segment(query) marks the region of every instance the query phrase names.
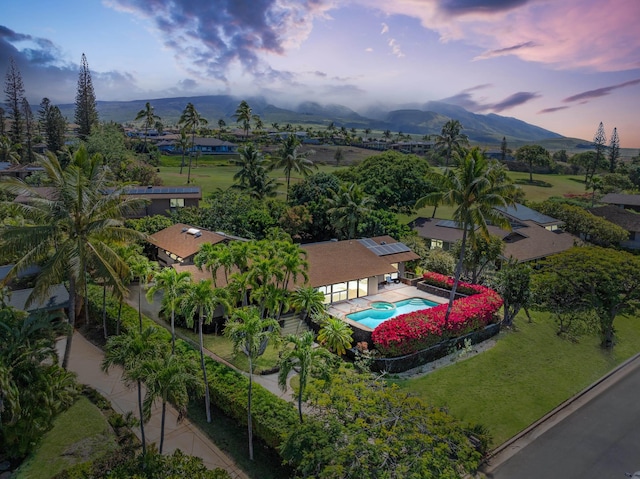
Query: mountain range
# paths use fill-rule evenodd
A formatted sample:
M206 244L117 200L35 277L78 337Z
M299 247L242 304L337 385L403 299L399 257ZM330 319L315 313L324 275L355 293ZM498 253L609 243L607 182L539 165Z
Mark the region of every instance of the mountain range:
M371 107L361 114L345 106L335 104L323 105L317 102L307 101L290 108L283 108L272 104L262 97L245 98L254 113L259 115L266 128L277 122L281 127L287 124L316 127L325 127L332 123L338 128L343 126L348 129L355 128L360 131L368 128L374 131L390 130L394 134L399 132L421 136L439 134L445 122L451 119L460 121L464 132L472 142L486 144L500 143L504 136L508 141L533 142L564 138L561 135L514 118L491 114L476 114L456 105L433 101L422 104L400 106L393 108ZM154 111L166 125L176 124L187 103L193 103L200 115L207 119L211 127L217 128L219 119L223 119L228 126L237 125L233 116L242 98L227 95L167 98L148 100L120 101L98 101L97 106L101 120L126 124L132 123L139 111L144 109L147 101L154 107ZM74 104L59 105L64 116L73 122Z

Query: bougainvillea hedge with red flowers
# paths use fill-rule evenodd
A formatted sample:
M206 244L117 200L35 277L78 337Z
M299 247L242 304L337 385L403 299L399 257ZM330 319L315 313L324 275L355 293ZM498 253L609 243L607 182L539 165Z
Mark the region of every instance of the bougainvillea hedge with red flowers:
M381 323L372 333L372 339L377 349L383 356L392 357L404 355L425 349L447 339L458 337L482 328L496 321L496 314L503 302L501 297L493 290L483 286L460 282L457 291L468 296L454 301L448 322L445 326L445 317L448 304L443 304L427 309L401 315ZM424 274L424 282L431 285L447 289L452 289L454 279L444 275L429 272Z

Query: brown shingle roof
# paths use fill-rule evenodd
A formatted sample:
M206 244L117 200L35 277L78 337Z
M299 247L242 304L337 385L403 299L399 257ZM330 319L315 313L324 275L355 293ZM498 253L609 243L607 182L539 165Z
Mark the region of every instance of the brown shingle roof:
M616 206L610 205L589 209L588 211L596 216L603 218L623 228L627 231L640 232L640 214Z
M309 284L314 287L387 274L398 271L390 264L398 261L389 259L392 255L380 257L356 240L348 240L344 241L334 241L301 245L307 253L307 260L309 264Z
M636 195L615 193L609 193L604 196L600 201L604 203L621 205L628 206L640 206L640 195Z
M198 252L201 245L205 243L217 244L228 239L227 237L222 235L205 230L196 229L200 232L199 236L187 232L194 227L185 224L179 223L160 231L148 237L148 241L159 248L173 253L182 258L186 258Z

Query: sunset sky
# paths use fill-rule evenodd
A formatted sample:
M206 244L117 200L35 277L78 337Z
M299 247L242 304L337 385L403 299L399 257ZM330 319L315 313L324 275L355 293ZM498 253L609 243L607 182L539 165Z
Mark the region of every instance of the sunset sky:
M10 56L15 60L23 76L27 97L34 108L45 95L55 103L68 103L74 100L81 54L87 56L98 100L126 100L228 93L238 97L261 94L278 106L291 107L301 100L343 104L363 113L368 105L409 106L440 100L457 104L477 113L494 113L517 118L566 136L592 140L599 123L603 121L608 138L616 126L623 147L640 147L640 0L101 0L3 0L0 19L0 72L6 73Z

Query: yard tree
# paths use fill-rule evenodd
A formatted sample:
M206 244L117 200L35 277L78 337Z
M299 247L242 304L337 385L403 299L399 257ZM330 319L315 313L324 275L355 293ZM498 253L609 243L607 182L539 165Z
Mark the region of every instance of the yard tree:
M531 268L525 264L520 264L513 260L504 263L501 269L497 271L492 281L492 285L500 295L504 301L503 308L503 317L502 326L509 327L513 325L513 320L523 307L528 317L529 314L527 309L531 302L531 290L530 286Z
M506 138L507 137L503 137L501 144L500 158L502 162L506 161L509 151Z
M210 396L204 354L203 331L203 325L211 323L216 310L220 305L225 313L230 307L226 290L219 288L214 289L211 280L202 280L190 283L185 293L181 298L179 308L185 317L189 327L193 326L193 322L197 317L201 366L205 391L205 406L207 423L211 423Z
M471 283L478 283L484 275L485 271L489 268L495 269L495 266L503 251L504 247L504 243L500 237L493 235L486 237L481 235L475 236L466 249L463 265L463 273ZM451 253L454 257L460 255L461 241L456 241L451 249Z
M18 145L22 144L23 138L23 126L24 120L23 116L22 103L25 93L22 76L14 59L10 56L8 69L6 74L5 87L4 92L6 96L5 102L7 107L8 117L11 123L11 127L9 133L9 138L13 145Z
M317 339L319 343L326 346L331 351L340 356L345 354L347 349L351 347L352 341L353 331L349 325L344 321L338 318L330 316L328 316L320 322L321 327Z
M56 338L66 333L67 324L52 317L40 314L27 315L1 303L0 308L0 450L6 458L21 459L33 451L34 446L51 427L56 416L74 403L78 390L74 374L63 370L58 364L58 357L56 349Z
M31 163L35 160L33 149L33 140L35 133L35 124L32 110L27 99L23 97L21 104L22 114L24 121L24 143L22 151L23 153L23 161L26 163Z
M430 406L411 394L400 390L397 386L347 369L343 366L329 381L312 381L308 387L309 405L314 411L309 418L290 432L281 447L282 455L286 463L296 466L297 477L316 477L326 479L356 478L361 479L388 478L436 478L449 479L472 476L482 461L484 442L471 437L473 428L452 417L443 409ZM481 444L474 448L474 439Z
M161 403L161 423L159 453L162 454L163 450L165 431L166 409L167 402L171 403L178 413L177 421L180 422L187 414L187 409L190 399L190 393L195 393L196 396L201 396L203 389L202 379L193 372L198 368L192 356L178 356L161 349L155 357L144 360L141 364L136 373L144 382L146 392L143 404L143 416L146 421L150 418L153 405L159 399Z
M135 117L135 121L142 120L145 134L144 142L146 146L148 136L148 130L154 127L155 123L162 118L154 113L154 109L150 102L146 102L145 108L139 111Z
M445 167L448 167L455 154L456 155L461 155L465 147L469 145L468 137L460 131L464 128L458 120L448 120L443 126L440 135L436 136L434 145L436 150L445 156Z
M178 272L174 267L165 267L161 271L153 273L151 286L147 291L146 297L149 302L152 302L154 297L157 292L162 292L162 305L170 311L171 319L172 355L175 351L175 314L180 298L185 291L191 281L191 273L187 271Z
M128 273L128 266L111 246L117 242L128 241L134 242L145 236L124 226L124 216L140 208L141 200L123 195L123 187L114 187L100 157L96 155L90 157L84 147L80 147L74 155L71 164L63 169L57 158L51 153L40 161L51 189L46 193L30 186L20 179L13 179L0 183L0 190L16 195L20 194L28 198L25 204L10 203L12 214L21 216L29 221L19 224L6 224L0 227L0 244L3 252L20 257L10 272L8 278L13 278L21 271L34 264L39 264L43 267L36 280L29 303L37 298L46 299L51 287L64 281L68 282L69 294L69 321L72 327L75 323L79 300L85 296L87 273L91 272L94 277L108 278L108 284L123 293L125 289L122 280ZM62 365L66 368L70 354L73 332L70 327Z
M620 146L617 128L614 127L610 141L609 148L609 172L613 173L615 172L620 155Z
M183 111L178 121L178 125L191 133L191 149L189 158L187 185L190 183L191 175L192 156L195 152L195 136L198 129L206 125L209 122L203 117L202 117L193 104L194 103L189 102Z
M597 316L602 348L613 348L615 341L614 321L619 314L635 311L640 297L640 258L630 253L613 249L591 246L589 247L576 247L551 257L544 261L540 270L545 276L546 281L551 283L559 282L567 286L574 295L583 297Z
M235 174L233 178L235 182L234 187L258 199L262 199L276 196L276 189L278 185L276 179L268 177L268 170L269 162L264 156L262 152L253 144L248 144L239 149L240 156L231 160L232 163L240 168Z
M57 106L51 104L49 98L44 98L40 104L39 117L40 129L45 139L47 145L47 149L57 154L64 147L66 126L66 120Z
M324 348L317 348L314 344L314 333L311 331L307 331L300 336L291 334L284 338L286 345L280 357L278 377L278 383L281 389L286 391L289 374L294 370L299 376L299 384L297 394L297 403L300 423L303 423L302 406L302 402L310 377L314 376L326 378L331 368L331 354Z
M343 239L355 239L359 223L372 211L374 203L374 199L366 194L362 188L356 183L342 184L337 191L332 192L332 196L326 200L329 207L326 211L327 215L332 219L335 230L339 237Z
M153 327L148 327L143 330L132 328L123 334L109 337L105 347L105 353L102 364L102 369L106 372L115 365L122 367L123 371L123 378L128 387L136 384L140 423L141 439L143 454L146 453L146 438L144 424L149 417L144 414L143 393L142 384L145 377L141 368L142 364L157 357L161 353L165 343L160 340L157 329Z
M290 188L290 182L292 173L297 173L304 177L308 177L317 166L307 157L314 152L310 150L303 152L301 150L301 142L297 135L291 133L285 138L273 159L271 169L283 169L286 179L286 201L288 201Z
M587 165L587 171L585 179L587 183L595 173L600 164L606 160L605 155L607 147L606 142L607 142L603 124L601 121L592 141L592 145L595 150L595 156L593 159L593 163Z
M224 333L233 343L234 354L241 353L246 356L249 364L248 402L247 413L249 444L249 458L253 461L253 433L251 408L252 404L252 396L253 374L255 362L265 351L267 341L277 341L280 337L280 330L278 322L271 318L261 318L256 307L249 307L235 310L231 317L226 323Z
M343 181L358 183L367 194L375 198L376 207L380 209L388 209L394 212L412 213L417 199L425 195L433 190L433 185L425 179L430 167L427 160L416 155L407 155L397 152L389 151L384 153L368 157L357 164L336 173Z
M494 208L513 204L518 188L509 181L503 167L497 162L487 160L479 148L474 148L458 161L454 167L442 173L434 172L429 175L429 179L440 188L436 191L418 200L416 208L435 202L454 206L453 218L460 226L463 232L460 251L454 275L454 279L444 323L448 322L463 267L468 237L473 240L478 234L489 238L488 223L510 230L509 221Z
M526 163L528 166L530 177L529 182L533 183L533 166L545 166L549 165L551 161L551 157L548 151L540 145L526 145L517 149L515 155L517 160Z
M242 100L238 106L233 116L237 122L242 124L242 127L245 133L245 139L248 139L251 121L256 121L259 119L259 115L254 114L252 109L246 100Z
M82 140L86 139L91 133L93 127L97 126L99 120L96 101L96 97L88 64L85 54L83 53L81 59L81 66L78 79L76 96L75 101L75 122L79 125L78 134Z

